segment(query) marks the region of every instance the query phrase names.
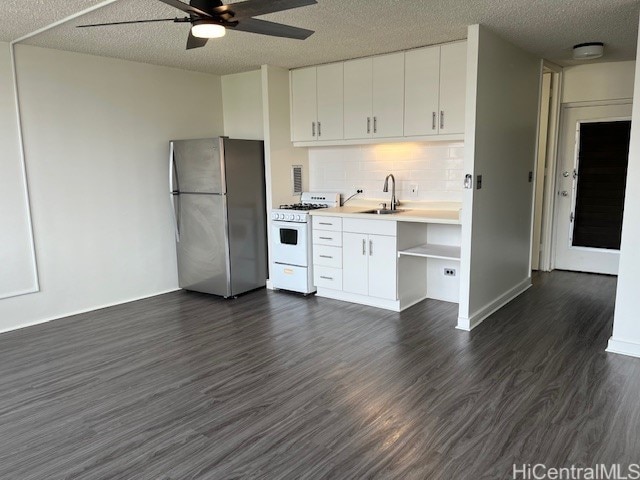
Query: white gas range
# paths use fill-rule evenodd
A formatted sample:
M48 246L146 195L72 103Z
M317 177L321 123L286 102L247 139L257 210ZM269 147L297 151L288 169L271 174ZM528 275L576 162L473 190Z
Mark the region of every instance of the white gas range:
M294 291L305 294L314 293L316 289L313 284L313 275L311 219L309 211L323 208L336 207L340 205L340 197L339 193L314 192L303 192L300 204L282 205L277 209L272 210L271 217L272 259L270 274L272 284L274 288Z

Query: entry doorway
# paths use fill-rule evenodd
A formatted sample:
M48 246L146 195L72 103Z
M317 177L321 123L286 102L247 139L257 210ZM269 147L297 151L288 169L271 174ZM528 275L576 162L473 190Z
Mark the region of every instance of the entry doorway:
M554 265L557 269L617 275L629 146L631 115L631 103L608 105L578 106L565 105L562 110L556 186L556 206L554 214Z

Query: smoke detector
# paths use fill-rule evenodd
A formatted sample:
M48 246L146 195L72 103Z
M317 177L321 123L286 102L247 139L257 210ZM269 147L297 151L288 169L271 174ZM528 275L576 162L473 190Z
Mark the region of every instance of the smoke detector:
M578 44L573 47L573 59L578 60L589 60L598 58L602 57L604 49L604 43L600 42L589 42L587 43Z

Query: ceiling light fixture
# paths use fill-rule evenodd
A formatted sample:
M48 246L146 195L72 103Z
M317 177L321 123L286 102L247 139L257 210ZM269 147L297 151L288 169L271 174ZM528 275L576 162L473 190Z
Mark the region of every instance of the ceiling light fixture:
M192 26L191 31L192 35L199 38L204 38L208 39L215 38L219 38L225 36L226 30L224 26L214 23L210 23L206 21L195 21Z
M573 47L573 59L578 60L589 60L598 58L602 57L604 49L604 43L600 42L589 42L587 43L578 44Z

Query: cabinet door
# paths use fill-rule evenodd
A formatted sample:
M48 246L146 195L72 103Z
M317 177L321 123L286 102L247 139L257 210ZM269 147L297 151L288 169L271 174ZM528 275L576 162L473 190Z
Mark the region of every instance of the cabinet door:
M373 137L403 137L404 105L404 52L393 54L373 57L373 124L372 129Z
M292 141L311 141L316 140L317 127L316 123L317 119L317 94L316 67L309 67L291 71L292 111L291 125L292 133Z
M347 292L364 295L368 295L368 265L369 261L367 235L350 233L343 233L343 290Z
M372 127L372 96L373 84L372 59L368 58L355 60L344 62L344 139L350 139L367 138L371 137Z
M369 235L367 248L369 256L368 283L368 296L392 300L397 300L397 289L396 284L397 274L396 267L397 258L396 237L383 236L377 235Z
M440 62L440 47L430 47L405 52L405 63L404 136L433 135L438 133Z
M467 52L467 42L463 42L447 45L443 45L441 49L440 72L440 124L439 133L443 134L464 133L465 121L466 72Z
M344 76L343 63L317 66L317 140L338 140L344 138L343 126Z

